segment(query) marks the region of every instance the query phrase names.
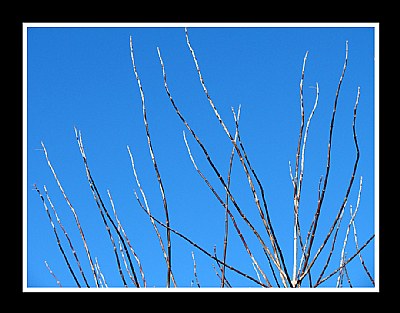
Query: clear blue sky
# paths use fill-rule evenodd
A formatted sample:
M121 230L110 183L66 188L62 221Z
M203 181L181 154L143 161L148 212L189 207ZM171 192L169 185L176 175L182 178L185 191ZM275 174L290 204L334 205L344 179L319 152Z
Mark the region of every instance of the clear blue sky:
M120 219L142 263L148 286L165 287L166 267L157 238L147 215L140 208L132 192L137 189L126 146L130 146L139 176L153 214L164 221L162 201L147 146L139 91L132 68L129 45L129 35L133 37L136 64L146 99L147 114L153 146L165 189L172 226L212 253L215 244L218 256L222 257L224 230L224 210L196 172L189 158L182 136L184 127L172 107L164 89L162 73L156 47L160 48L167 74L169 88L178 107L208 149L211 157L223 175L227 174L231 147L229 140L214 115L200 84L192 57L186 43L183 23L180 27L83 28L79 27L29 27L27 31L27 162L27 281L29 287L57 287L56 282L45 267L45 259L64 287L76 285L63 260L41 201L32 187L34 183L42 190L46 186L59 215L73 241L89 282L93 286L93 279L73 217L56 184L39 143L44 142L53 166L80 219L92 256L98 258L101 269L109 286L122 286L116 267L113 251L88 183L74 132L74 125L81 131L91 172L106 205L111 210L106 190L110 190ZM360 175L364 178L361 200L356 222L359 244L363 244L374 232L374 106L374 29L370 27L256 27L188 27L189 35L210 95L231 132L235 133L231 108L241 106L240 131L251 162L263 184L272 221L290 273L292 268L293 226L293 187L290 179L288 161L294 166L300 120L299 84L304 55L309 51L304 80L305 113L307 118L314 104L316 81L320 87L319 103L310 126L306 152L304 182L300 208L303 236L307 231L317 204L319 177L325 173L329 125L337 86L343 67L346 39L349 43L348 65L339 99L333 136L330 177L317 234L326 234L343 200L353 167L355 155L352 131L353 110L358 86L361 90L357 121L357 134L361 154L356 176L343 219L335 256L326 273L333 271L340 264L338 259L349 218L349 205L356 206ZM220 286L212 265L216 263L177 236L172 235L173 270L178 286L189 288L194 277L191 250L195 253L199 283L205 287ZM236 157L232 177L232 192L246 215L261 232L262 224L240 164ZM231 224L227 263L257 278L251 262ZM219 193L225 197L223 189L193 138L188 135L188 141L197 164ZM272 281L268 264L254 236L236 213L236 218L256 258ZM357 257L348 268L353 286L370 287L370 282ZM231 284L240 287L253 287L257 285L228 270L227 277ZM374 240L362 253L369 271L374 275ZM57 230L78 277L79 273L61 230ZM313 280L318 276L329 249L329 243L313 274ZM353 235L350 231L347 254L351 256L355 252ZM322 286L335 286L335 276ZM323 242L317 239L313 251ZM165 244L165 230L160 228Z

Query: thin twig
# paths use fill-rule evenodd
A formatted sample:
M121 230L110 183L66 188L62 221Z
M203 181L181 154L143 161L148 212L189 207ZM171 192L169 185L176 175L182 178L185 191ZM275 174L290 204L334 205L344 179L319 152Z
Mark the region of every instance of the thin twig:
M46 260L44 262L46 267L50 273L56 281L57 285L61 288L62 288L61 282L59 280L51 269Z
M134 54L132 40L132 36L130 36L130 47L132 64L134 72L138 85L140 91L142 106L143 118L146 131L147 140L148 146L152 161L155 172L156 172L157 180L158 181L163 203L166 221L166 225L169 226L170 222L168 208L164 188L157 164L152 145L147 118L146 111L144 94L139 76L136 67L134 59ZM167 272L167 288L171 287L170 286L172 262L171 255L171 246L170 231L168 226L167 231L167 241L168 263Z
M70 238L65 228L61 222L60 218L59 218L56 210L51 200L47 189L46 186L43 186L47 199L53 211L55 217L67 240L71 250L74 256L80 272L83 278L85 283L88 288L90 287L88 283L85 275L80 263L78 256Z
M229 269L250 280L264 287L269 287L251 276L226 263L214 256L206 250L190 239L186 236L176 230L170 227L170 231L178 236L209 257L214 260L218 263L222 265L224 265ZM161 222L160 220L156 218L141 205L142 210L148 215L158 224L165 228L167 227L165 223Z
M186 41L194 61L203 90L220 124L231 141L236 150L248 180L251 191L261 219L268 234L274 251L275 259L278 268L280 272L281 278L285 286L287 286L286 281L292 286L284 261L283 255L280 248L273 230L272 223L271 223L262 185L254 171L251 167L247 157L245 156L247 164L250 168L257 182L261 192L264 208L266 213L266 217L261 208L260 201L257 195L252 178L247 167L240 150L221 117L215 105L212 100L208 91L205 85L195 53L190 43L187 30L185 27ZM280 263L282 260L282 266ZM283 264L283 270L281 269Z
M275 265L280 269L279 265L275 259L259 234L254 227L246 217L243 212L238 205L229 189L226 184L222 176L214 164L211 158L203 144L198 137L194 131L189 125L176 105L174 100L172 97L168 87L165 69L164 64L162 60L159 48L157 48L161 65L162 70L164 79L164 86L171 103L180 119L192 135L202 150L208 162L217 176L223 186L228 193L231 201L235 208L243 219L253 232L259 241L262 246L265 253L270 255Z
M144 201L144 203L146 207L146 211L150 213L150 209L148 204L146 195L140 183L135 167L133 156L130 150L129 146L127 146L127 148L130 158L134 176L136 181L136 183L140 191ZM158 238L160 246L162 250L165 261L168 269L169 266L169 260L163 243L162 238L156 225L150 214L149 213L150 220L152 224ZM175 287L176 287L176 283L171 269L171 275L172 281ZM134 192L135 196L140 205L142 206L142 205L136 192L135 190Z
M133 248L127 235L126 234L124 229L118 217L111 194L109 190L107 190L111 205L114 215L115 219L117 222L119 231L122 233L135 259L138 264L142 279L143 283L143 286L146 287L146 282L144 274L139 258L137 254ZM130 272L127 266L122 249L122 244L120 240L119 239L120 250L123 257L126 268L132 281L134 282L134 278Z
M313 286L314 288L316 287L334 275L340 270L353 260L372 240L375 236L375 234L373 234L364 244L361 248L357 249L357 251L349 258L339 267L331 273L324 278L320 280Z
M373 286L375 286L375 282L367 267L366 266L361 253L359 255L360 261L365 271ZM355 223L354 219L352 222L352 223L354 238L356 249L359 249L357 234ZM360 200L360 192L357 200L356 209L358 208ZM352 215L352 212L351 213Z
M361 175L360 180L360 181L357 205L355 210L353 214L352 209L352 205L350 205L350 220L346 230L345 238L344 239L341 253L340 264L341 265L344 263L345 259L345 252L347 244L348 238L349 233L358 211L359 205L359 200L361 195L362 185L362 177ZM340 276L343 276L343 270L342 268L338 277L337 286L339 285L339 280Z
M189 146L186 137L185 132L183 132L183 136L186 147L187 147L188 153L193 165L198 173L205 182L209 188L213 193L222 206L225 208L225 212L228 214L231 219L236 231L241 239L244 246L251 259L253 264L255 264L263 276L268 285L270 285L269 281L266 276L265 274L259 266L257 261L256 261L247 244L236 222L234 217L228 207L227 202L224 202L209 182L208 180L200 170L197 165L193 157ZM223 263L225 264L225 259Z
M78 144L83 161L89 185L96 203L100 212L104 222L105 220L103 212L112 225L114 229L122 243L127 256L132 273L134 277L136 287L140 287L130 256L123 237L117 226L114 221L111 217L109 213L102 200L99 192L92 176L88 164L87 159L84 148L81 133L74 127L77 142ZM120 271L121 276L122 278L122 271ZM105 222L106 228L108 227ZM118 259L117 255L116 257L117 261Z
M224 236L223 253L223 261L226 262L227 252L228 239L229 223L228 217L229 215L226 209L225 216L225 222L224 220L225 226ZM227 185L228 189L230 187L231 179L231 175L235 151L234 146L232 149L230 158L229 163L229 167L227 177ZM238 128L238 124L240 117L240 110L241 106L239 105L237 116L232 106L232 111L236 125L235 140L237 139ZM222 275L221 284L221 288L224 288L225 280L225 268L226 267L222 266L221 271ZM226 196L225 201L227 208L229 205L229 195L226 191Z
M346 40L345 59L342 72L339 80L337 88L334 102L332 115L330 125L328 145L327 152L327 158L326 169L321 193L318 202L312 229L309 235L311 236L308 245L304 263L303 265L302 274L300 280L307 274L312 265L309 266L308 265L308 261L311 253L311 249L313 245L319 219L323 202L325 195L330 171L331 151L334 124L339 95L344 76L347 68L348 56L348 43ZM339 212L332 228L331 227L332 232L340 216L340 212ZM325 241L324 245L327 243ZM307 271L307 266L309 267ZM358 145L357 148L358 151Z
M95 271L93 262L90 253L84 234L82 227L78 218L78 216L75 210L67 196L60 182L52 165L51 164L47 151L43 142L41 142L42 147L49 167L52 172L58 186L73 215L81 237L89 262L94 278L95 283L97 288L98 287L99 287L98 283L98 279Z
M303 87L305 71L305 67L308 54L308 50L304 56L303 63L300 84L299 88L300 96L301 121L300 125L298 143L297 148L295 170L295 175L294 179L290 170L290 173L292 180L294 192L293 200L294 204L294 214L293 249L293 265L292 284L296 285L297 277L296 279L297 265L297 253L298 249L297 245L299 232L299 219L298 217L300 189L299 174L299 162L300 158L301 142L303 134L304 122L305 118L304 113L304 106Z
M337 237L338 233L341 223L344 214L344 210L343 210L338 221L332 242L331 248L329 254L322 270L317 280L317 283L321 280L329 264L334 251Z
M108 287L107 283L106 282L105 278L101 270L97 257L95 257L95 266L97 274L99 278L99 282L102 287Z
M46 212L53 230L54 234L55 235L57 244L64 258L66 264L78 287L80 288L81 286L71 266L63 248L61 244L61 242L56 229L49 211L44 198L41 193L36 184L34 184L34 188L38 193L43 203Z
M347 188L346 193L340 208L336 217L326 237L318 250L315 255L308 268L312 266L316 260L329 239L335 226L339 219L341 213L344 209L347 203L348 198L354 182L355 176L357 169L360 156L360 153L358 145L356 130L356 124L357 110L359 101L360 93L360 88L358 88L357 96L356 101L353 112L353 121L352 125L353 131L353 138L356 150L356 157L353 168L352 175L350 178L349 184ZM303 274L307 272L306 269Z
M192 250L191 254L193 261L193 270L196 284L199 289L201 287L199 282L197 273L197 269L194 253Z

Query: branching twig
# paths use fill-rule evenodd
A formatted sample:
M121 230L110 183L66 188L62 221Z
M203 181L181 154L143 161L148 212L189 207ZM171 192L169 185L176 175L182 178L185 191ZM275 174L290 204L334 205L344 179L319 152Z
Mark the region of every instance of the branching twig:
M356 257L372 240L375 236L375 234L373 234L364 244L361 248L357 249L357 251L339 267L331 273L324 278L320 280L313 286L314 288L316 287L334 275L340 270L344 267Z
M265 253L270 255L275 265L280 269L279 265L275 259L259 234L254 227L246 217L238 205L226 184L222 176L214 164L209 155L206 149L194 131L189 125L179 110L174 101L169 90L167 83L166 73L164 68L164 64L161 57L160 51L158 48L158 52L163 74L164 80L164 86L171 103L180 119L195 139L198 144L202 150L208 162L217 176L221 183L224 187L226 192L228 192L231 201L235 208L238 212L242 218L251 229L259 241L263 248Z
M361 263L365 271L373 286L375 286L375 282L367 267L366 266L361 254L360 252L359 256ZM354 238L356 249L358 250L359 248L357 234L356 229L355 222L353 219L352 223ZM358 208L360 200L360 193L357 200L356 210ZM351 211L349 212L352 214L353 214Z
M330 125L328 145L327 152L327 158L326 169L323 184L322 190L319 198L315 215L315 219L313 220L313 224L310 234L309 232L310 237L304 262L302 272L303 272L299 280L301 280L306 275L310 268L311 268L312 264L308 265L308 261L311 253L311 249L313 245L321 210L327 187L330 169L331 154L331 150L334 124L339 95L343 79L346 71L348 59L348 42L346 41L345 61L344 62L342 73L340 77L336 92L331 120ZM331 229L333 231L341 213L341 209ZM358 153L357 155L357 162L358 160ZM325 242L323 245L327 244ZM344 208L344 205L341 207ZM328 237L329 239L330 233ZM306 268L308 267L308 271ZM358 145L357 150L358 152Z
M228 237L229 225L228 217L229 215L226 209L225 216L225 230L224 234L223 255L223 261L226 262L227 252ZM231 153L227 178L227 185L228 189L230 187L231 179L231 175L235 150L233 146ZM237 116L232 106L232 111L236 125L235 140L236 142L238 131L238 125L240 117L240 110L241 106L239 105ZM225 268L226 267L222 266L221 271L222 275L221 284L221 288L223 288L225 283ZM226 206L227 208L229 205L229 195L226 191L226 196L225 200Z
M362 175L360 178L360 185L359 190L357 203L355 211L354 210L354 214L352 210L352 205L350 205L350 219L346 232L341 253L340 264L341 266L345 261L345 252L347 244L348 237L350 230L351 227L354 222L356 215L358 211L359 206L359 202L361 194L362 186ZM339 277L344 275L343 270L344 270L343 268L340 272L337 283L337 287L339 283Z
M109 214L107 209L104 204L102 200L92 176L87 162L87 158L85 152L82 139L81 133L75 127L75 133L78 144L83 161L89 185L96 203L101 214L103 221L106 226L106 230L108 227L104 216L105 215L112 225L114 229L122 243L127 257L129 262L130 268L134 278L134 282L136 287L140 287L139 283L137 279L135 271L127 248L123 237L117 226ZM122 271L120 271L121 277L123 277ZM118 256L116 255L118 265Z
M260 282L256 279L249 275L226 263L214 256L206 250L197 244L186 236L176 230L172 228L169 230L178 236L209 257L214 260L218 263L233 271L246 278L264 287L270 287ZM151 213L146 210L142 204L141 206L142 210L148 215L158 224L165 228L167 227L166 224L165 224L158 219L154 217Z
M128 237L125 232L125 231L117 215L114 204L111 194L109 190L107 190L111 205L114 214L115 220L116 220L118 225L118 229L120 230L124 237L135 259L138 264L139 270L140 271L143 283L143 286L146 287L146 282L143 270L141 263L137 254L133 248ZM127 265L124 257L124 262L126 266L127 270L132 281L134 282L134 278L127 267ZM122 244L120 240L119 239L120 245L121 254L124 255L122 249Z
M250 250L237 224L233 215L229 209L227 203L228 202L223 202L223 201L219 195L217 194L215 190L204 175L199 169L193 157L189 146L186 137L185 132L183 132L183 136L188 152L188 153L193 165L198 173L205 182L209 188L213 193L222 206L225 208L225 212L228 214L231 219L236 231L241 239L244 246L252 261L252 263L256 265L259 270L262 274L268 285L271 286L265 274L259 266L253 255ZM225 259L223 263L225 264Z
M152 161L155 172L156 172L157 180L158 181L163 203L166 221L166 225L170 226L170 222L168 208L164 188L155 157L153 149L149 130L149 126L147 120L144 94L139 76L136 67L134 59L134 54L133 49L132 38L130 35L130 47L132 64L135 76L137 81L141 96L142 108L143 113L143 117L146 133L148 146ZM167 250L168 254L167 281L167 287L170 287L172 262L171 255L171 245L170 232L169 227L167 229Z
M254 171L251 167L246 155L246 164L241 152L234 139L227 128L216 107L212 100L204 82L196 56L189 40L187 29L185 27L186 40L197 70L200 82L212 109L219 122L235 148L240 160L249 183L250 188L261 219L269 236L274 252L274 258L281 275L282 281L286 287L286 282L287 280L290 286L291 284L284 261L283 255L280 248L273 230L272 223L271 223L262 185ZM266 216L261 208L260 202L255 189L254 184L248 169L247 164L251 169L251 171L255 178L260 189Z
M100 267L97 257L95 257L95 266L96 272L99 278L99 282L102 287L108 287L107 283L106 282L105 278L100 268Z
M160 246L162 250L163 254L167 267L168 269L169 265L169 260L163 243L162 238L159 232L156 224L155 224L151 214L150 215L150 209L148 205L147 198L141 185L136 171L135 166L134 160L131 152L129 146L127 146L127 148L130 158L134 176L136 181L136 183L142 195L146 209L145 209L149 214L150 220L152 224L158 238ZM176 283L171 269L171 275L172 281L175 287L176 287ZM140 205L144 207L141 203L137 194L135 190L134 192L135 196Z
M99 287L98 283L98 279L95 271L94 266L89 250L84 234L83 230L80 223L76 212L70 201L66 195L66 194L58 178L54 169L51 164L47 151L43 142L41 142L42 147L49 167L52 172L58 186L73 215L81 237L83 242L84 247L86 252L94 278L95 283L97 287Z

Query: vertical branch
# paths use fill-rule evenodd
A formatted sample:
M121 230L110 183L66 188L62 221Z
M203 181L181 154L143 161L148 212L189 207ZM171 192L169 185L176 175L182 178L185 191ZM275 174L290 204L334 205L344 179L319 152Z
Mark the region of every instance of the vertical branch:
M360 261L366 273L372 284L373 285L375 286L375 282L367 268L363 259L361 253L359 255ZM353 219L352 223L354 238L356 249L358 250L359 248L357 234L356 229L355 222ZM360 185L360 189L358 197L356 206L356 210L358 210L360 199L361 187ZM360 179L360 184L361 186L361 181L362 177ZM349 212L352 214L353 214L351 211Z
M134 59L134 54L133 49L132 38L130 35L130 47L132 64L134 72L138 85L140 92L142 105L143 117L147 138L148 147L156 174L162 198L164 209L166 221L166 225L169 226L170 222L168 208L163 185L162 181L154 154L147 119L144 94L141 83L136 67ZM167 277L167 287L170 288L171 272L171 246L170 231L168 226L167 231L167 241L168 260Z
M347 68L348 56L348 41L346 41L345 58L342 73L340 77L336 92L331 120L330 125L328 145L327 152L327 158L325 175L322 189L321 194L319 198L315 215L315 219L313 222L313 226L310 235L310 239L305 258L305 261L303 265L303 272L302 276L304 277L308 271L306 269L310 255L312 246L314 242L315 235L322 206L327 186L329 175L330 170L331 152L332 141L335 118L338 100L341 87L344 76ZM338 220L340 215L340 211L333 226L332 231ZM358 144L357 146L357 152L358 150ZM344 205L341 207L344 208ZM358 162L358 156L357 159Z
M100 267L97 257L95 257L95 266L97 274L99 278L100 285L104 288L104 287L108 287L107 283L106 282L105 278L100 268Z
M224 236L223 253L223 261L226 262L227 251L228 237L228 232L229 226L228 219L229 215L226 209L225 216L225 232ZM235 150L233 146L231 153L229 164L228 174L227 179L227 187L230 188L231 174ZM239 106L237 116L236 115L233 108L232 109L233 114L236 125L235 141L237 140L238 128L238 124L240 116L240 104ZM222 278L221 281L221 288L223 288L225 283L225 266L222 266L221 271ZM229 205L229 195L227 191L226 193L226 197L225 202L227 208Z
M298 191L299 185L299 180L298 176L299 170L299 163L301 146L301 142L303 134L304 120L305 120L304 113L304 107L303 88L305 69L306 62L308 54L308 50L304 57L301 77L299 89L300 95L301 122L300 125L298 143L297 148L295 170L295 175L294 179L291 172L292 180L294 190L294 194L293 198L294 204L294 223L293 246L293 266L292 283L295 284L296 280L295 275L296 277L297 265L297 253L298 247L297 249L298 235L298 213L299 201L298 197L299 195Z
M148 214L151 222L158 238L160 246L162 250L164 258L166 262L167 268L169 268L169 261L163 242L160 234L152 216L150 212L150 209L148 205L147 198L141 185L136 171L135 166L134 160L131 152L129 146L127 146L127 148L130 158L134 176L136 181L136 183L142 195L144 202L145 208L143 205L140 201L140 200L135 190L134 194L139 204ZM175 287L176 287L176 283L171 269L171 275L172 281Z
M296 285L297 281L296 273L297 269L297 254L298 248L297 244L299 241L304 255L304 247L302 241L300 228L299 211L300 202L302 185L304 174L304 164L306 144L307 140L310 123L316 109L318 103L319 95L319 90L318 83L316 83L316 96L314 106L308 118L306 125L301 152L300 169L300 173L298 177L298 161L296 158L296 181L292 180L295 187L294 206L294 243L294 255L293 278L293 285ZM304 118L304 112L302 118L302 121Z
M49 159L47 151L43 142L41 142L42 147L49 167L51 170L59 188L62 193L64 198L68 205L73 215L81 237L90 265L93 274L96 287L99 287L98 283L98 279L95 270L94 266L89 250L84 234L84 233L75 210L65 193L65 192L55 172L54 168L53 168Z
M345 236L343 242L341 253L340 262L339 266L342 267L345 261L346 255L345 251L347 246L348 237L352 223L353 219L354 220L356 214L356 210L353 215L352 212L352 205L350 205L350 214L351 216L350 221L346 230ZM339 273L336 286L337 287L341 286L343 279L345 267L339 271Z
M197 269L194 253L192 250L191 254L193 261L193 270L196 284L199 289L201 287L198 279L197 273Z
M350 205L350 220L348 225L343 243L341 254L340 262L340 266L342 266L345 261L345 250L347 245L348 237L350 230L350 229L354 222L354 220L358 211L359 206L359 202L361 194L362 186L362 175L360 178L360 184L357 202L356 208L353 214L352 205ZM345 267L340 270L338 277L336 287L339 287L343 279L344 272L346 269Z
M337 237L338 233L341 223L344 213L344 209L341 213L341 214L337 223L336 228L332 242L331 248L329 254L322 270L317 280L317 283L321 280L326 270L327 269L334 251Z

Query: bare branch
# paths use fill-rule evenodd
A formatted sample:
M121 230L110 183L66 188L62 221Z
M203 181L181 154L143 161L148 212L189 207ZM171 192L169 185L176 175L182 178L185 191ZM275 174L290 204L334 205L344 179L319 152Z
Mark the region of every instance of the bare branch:
M209 94L204 82L196 56L189 40L187 29L185 27L186 40L197 70L200 82L217 119L234 146L241 162L249 183L250 188L261 219L268 234L274 251L275 259L283 282L286 287L286 282L287 280L290 286L291 284L284 261L283 255L280 248L273 230L269 215L262 185L254 171L250 165L250 162L245 154L246 163L243 159L242 154L233 137L227 128ZM266 217L261 208L260 202L255 189L254 184L248 169L245 163L251 168L252 173L256 179L256 180L261 192L263 203L266 214ZM277 256L279 251L279 257ZM283 264L283 270L281 269Z
M61 289L62 287L61 283L49 266L46 260L44 262L46 266L46 267L52 276L53 276L56 281L56 282Z
M186 127L190 132L195 139L198 144L201 148L208 162L217 176L223 186L228 193L231 201L242 218L251 229L257 238L260 242L263 248L265 253L270 255L274 263L283 274L284 274L281 268L275 259L259 234L250 222L246 217L236 202L234 198L226 184L222 176L212 161L206 149L194 131L189 125L179 110L174 101L168 88L165 69L164 68L164 64L161 57L160 51L158 48L158 52L163 74L164 80L164 86L171 103L173 106L177 114Z
M145 193L141 185L136 171L135 166L134 160L131 152L129 146L127 146L127 148L130 158L134 176L136 181L136 183L140 191L143 198L147 213L148 211L149 213L149 217L158 238L160 246L162 250L164 258L166 262L167 268L170 268L169 264L169 260L163 243L162 238L154 221L151 214L150 215L150 210ZM136 192L136 190L134 193L136 198L140 205L144 208ZM176 287L176 283L171 269L171 275L174 286Z
M118 229L120 230L124 237L135 259L138 264L142 279L143 283L143 286L146 287L146 282L144 274L139 258L137 254L133 248L127 235L126 234L124 229L117 215L114 204L111 194L109 190L107 190L107 191L110 201L114 215L118 225ZM134 278L127 267L122 249L122 244L120 240L119 239L121 255L123 256L127 271L132 281L134 282Z
M75 127L75 132L76 138L80 151L83 161L86 173L90 188L97 206L102 217L103 222L106 228L109 233L110 239L113 242L111 233L107 223L105 217L109 220L122 243L127 256L132 273L134 277L136 287L141 287L137 279L135 271L127 248L123 237L117 226L109 214L107 208L106 208L91 174L88 164L83 144L81 133ZM118 266L119 264L119 259L115 249L115 253ZM124 282L122 271L119 267L121 277Z
M55 236L57 244L63 256L67 266L76 283L79 288L81 287L79 282L71 266L63 248L56 229L49 211L44 198L35 183L34 188L38 193L42 201L51 225ZM52 273L51 270L50 273ZM47 267L47 262L46 265Z
M320 280L313 286L314 288L316 287L334 275L340 270L353 260L372 240L375 236L375 234L373 234L364 244L361 248L357 249L358 250L339 267L331 273L324 278Z
M201 287L198 279L197 273L197 269L194 253L192 250L191 254L193 261L193 270L196 284L199 289Z
M101 270L97 257L95 257L95 266L96 272L99 278L99 282L102 288L103 287L108 287L107 283L106 282L105 278Z
M186 236L172 228L170 228L171 232L172 232L181 238L186 241L197 249L202 252L206 255L220 264L231 270L248 279L264 287L270 287L260 282L256 279L249 275L226 263L214 256L206 250L194 242ZM141 205L142 210L147 214L158 224L165 228L167 224L165 224L158 219L156 218L142 206Z
M306 269L310 255L312 246L313 245L321 210L328 182L329 174L330 170L331 152L332 141L333 135L333 131L337 106L341 87L344 76L346 71L348 59L348 42L346 41L345 61L344 62L342 73L340 77L336 92L331 120L330 124L329 137L327 152L327 157L326 170L322 190L319 198L317 207L315 215L315 221L313 221L313 226L311 232L310 239L305 258L305 261L303 265L303 272L302 277L304 277L307 273L310 268L310 265L306 271ZM339 218L341 212L339 212L333 226L331 229L333 231L335 225ZM357 163L358 161L358 155L357 157ZM344 208L344 205L341 207ZM328 237L329 239L330 233ZM357 150L358 152L358 145Z
M48 192L46 186L43 186L47 199L53 211L55 217L67 240L71 250L74 256L80 272L82 276L87 287L89 288L89 284L88 283L85 275L80 263L78 256L70 238L65 228L61 222L61 221L51 200Z
M268 285L269 284L270 285L269 281L266 276L264 272L262 271L250 250L237 224L234 217L229 209L227 203L229 202L223 202L223 201L219 195L217 194L215 190L204 175L199 169L196 164L187 141L186 138L185 132L183 132L183 136L188 152L188 153L193 165L198 173L205 182L209 188L213 193L222 206L225 208L225 212L228 214L232 221L236 231L240 238L244 246L252 261L252 263L256 265L259 270L262 274ZM252 225L253 229L255 228ZM222 263L225 263L225 259L224 262ZM229 190L228 188L227 191Z
M368 277L373 285L374 286L375 286L375 282L367 267L366 266L361 253L359 255L360 261ZM354 238L355 244L357 251L359 248L358 241L356 228L354 219L353 219L352 223ZM359 194L357 200L356 209L357 211L359 206L360 200L360 189ZM362 177L360 177L360 185L361 183ZM349 212L352 214L353 214L351 211Z
M84 234L83 230L80 223L76 212L70 201L67 196L58 178L54 169L51 164L47 151L43 142L41 142L42 147L49 167L51 170L59 188L73 215L81 237L90 265L93 274L96 287L99 287L98 283L98 279L95 271L94 266L89 250Z
M130 36L130 47L132 64L135 75L137 81L141 96L143 116L144 123L146 131L148 147L156 174L162 198L164 209L166 221L166 225L169 226L170 222L168 208L164 188L155 157L153 149L149 130L149 126L147 120L146 110L143 91L139 76L135 65L133 47L132 40L132 36ZM167 227L167 242L168 260L167 265L168 263L167 272L167 287L170 287L172 259L171 261L171 248L170 231Z

